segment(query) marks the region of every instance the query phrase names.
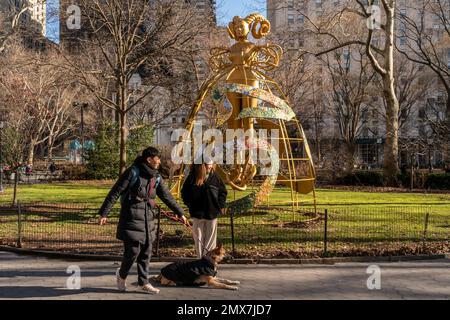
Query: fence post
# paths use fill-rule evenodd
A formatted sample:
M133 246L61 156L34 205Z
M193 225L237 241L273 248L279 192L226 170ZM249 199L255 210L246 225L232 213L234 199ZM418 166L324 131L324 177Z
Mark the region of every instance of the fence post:
M158 216L157 229L157 233L156 238L157 236L156 249L156 254L159 259L160 257L160 252L159 248L160 244L160 230L161 212L161 207L158 207Z
M429 212L427 212L425 216L424 229L423 235L423 239L422 250L425 251L426 247L427 234L429 221Z
M327 255L327 251L328 233L328 211L329 210L325 209L325 215L324 232L324 247L323 256L326 257Z
M14 184L13 201L13 205L14 207L17 206L17 189L19 181L19 171L17 168L14 172Z
M18 233L17 246L18 248L22 248L22 216L21 205L19 201L18 203Z
M231 233L232 248L232 252L233 258L235 255L235 244L234 227L234 220L233 218L234 210L230 210L230 215Z

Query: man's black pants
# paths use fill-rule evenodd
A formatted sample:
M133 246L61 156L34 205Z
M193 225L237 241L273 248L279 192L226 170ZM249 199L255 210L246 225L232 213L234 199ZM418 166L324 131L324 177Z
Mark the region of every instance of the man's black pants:
M151 256L152 250L152 241L150 241L148 236L144 244L138 242L128 241L124 241L124 253L122 263L120 269L119 274L122 279L126 279L130 270L136 260L137 263L138 279L138 285L141 286L148 284L149 264Z

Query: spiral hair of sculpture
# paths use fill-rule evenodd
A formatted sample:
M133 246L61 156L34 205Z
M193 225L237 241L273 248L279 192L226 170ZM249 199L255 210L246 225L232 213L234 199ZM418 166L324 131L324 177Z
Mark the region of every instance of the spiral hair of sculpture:
M271 29L269 21L263 16L260 14L252 14L243 19L243 20L253 27L251 27L252 34L255 39L260 39L266 36L270 33L270 29ZM258 25L260 25L259 29L258 30Z

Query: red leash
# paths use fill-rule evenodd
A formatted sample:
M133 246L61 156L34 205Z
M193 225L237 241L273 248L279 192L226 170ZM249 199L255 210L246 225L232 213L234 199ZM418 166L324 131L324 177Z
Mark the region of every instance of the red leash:
M170 220L174 221L175 222L180 222L186 227L190 230L191 233L194 240L194 242L196 238L200 244L203 245L202 241L197 237L196 236L192 227L192 226L186 218L186 223L183 223L183 220L173 213L172 212L168 212L162 209L161 206L157 205L156 204L157 207L160 211L162 213Z
M185 226L192 231L192 227L188 220L187 219L185 224L183 221L183 220L176 215L171 212L164 211L161 207L162 206L157 205L156 206L160 211L162 213L170 220L174 221L175 222L180 222Z

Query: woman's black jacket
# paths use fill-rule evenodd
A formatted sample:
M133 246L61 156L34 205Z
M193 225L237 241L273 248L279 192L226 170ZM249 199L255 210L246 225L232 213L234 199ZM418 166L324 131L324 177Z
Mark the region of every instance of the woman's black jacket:
M181 192L182 198L185 204L189 209L190 214L192 218L211 220L216 219L220 214L222 209L226 207L227 190L225 185L219 176L212 171L203 185L199 186L195 185L195 179L193 175L189 174L184 183Z

